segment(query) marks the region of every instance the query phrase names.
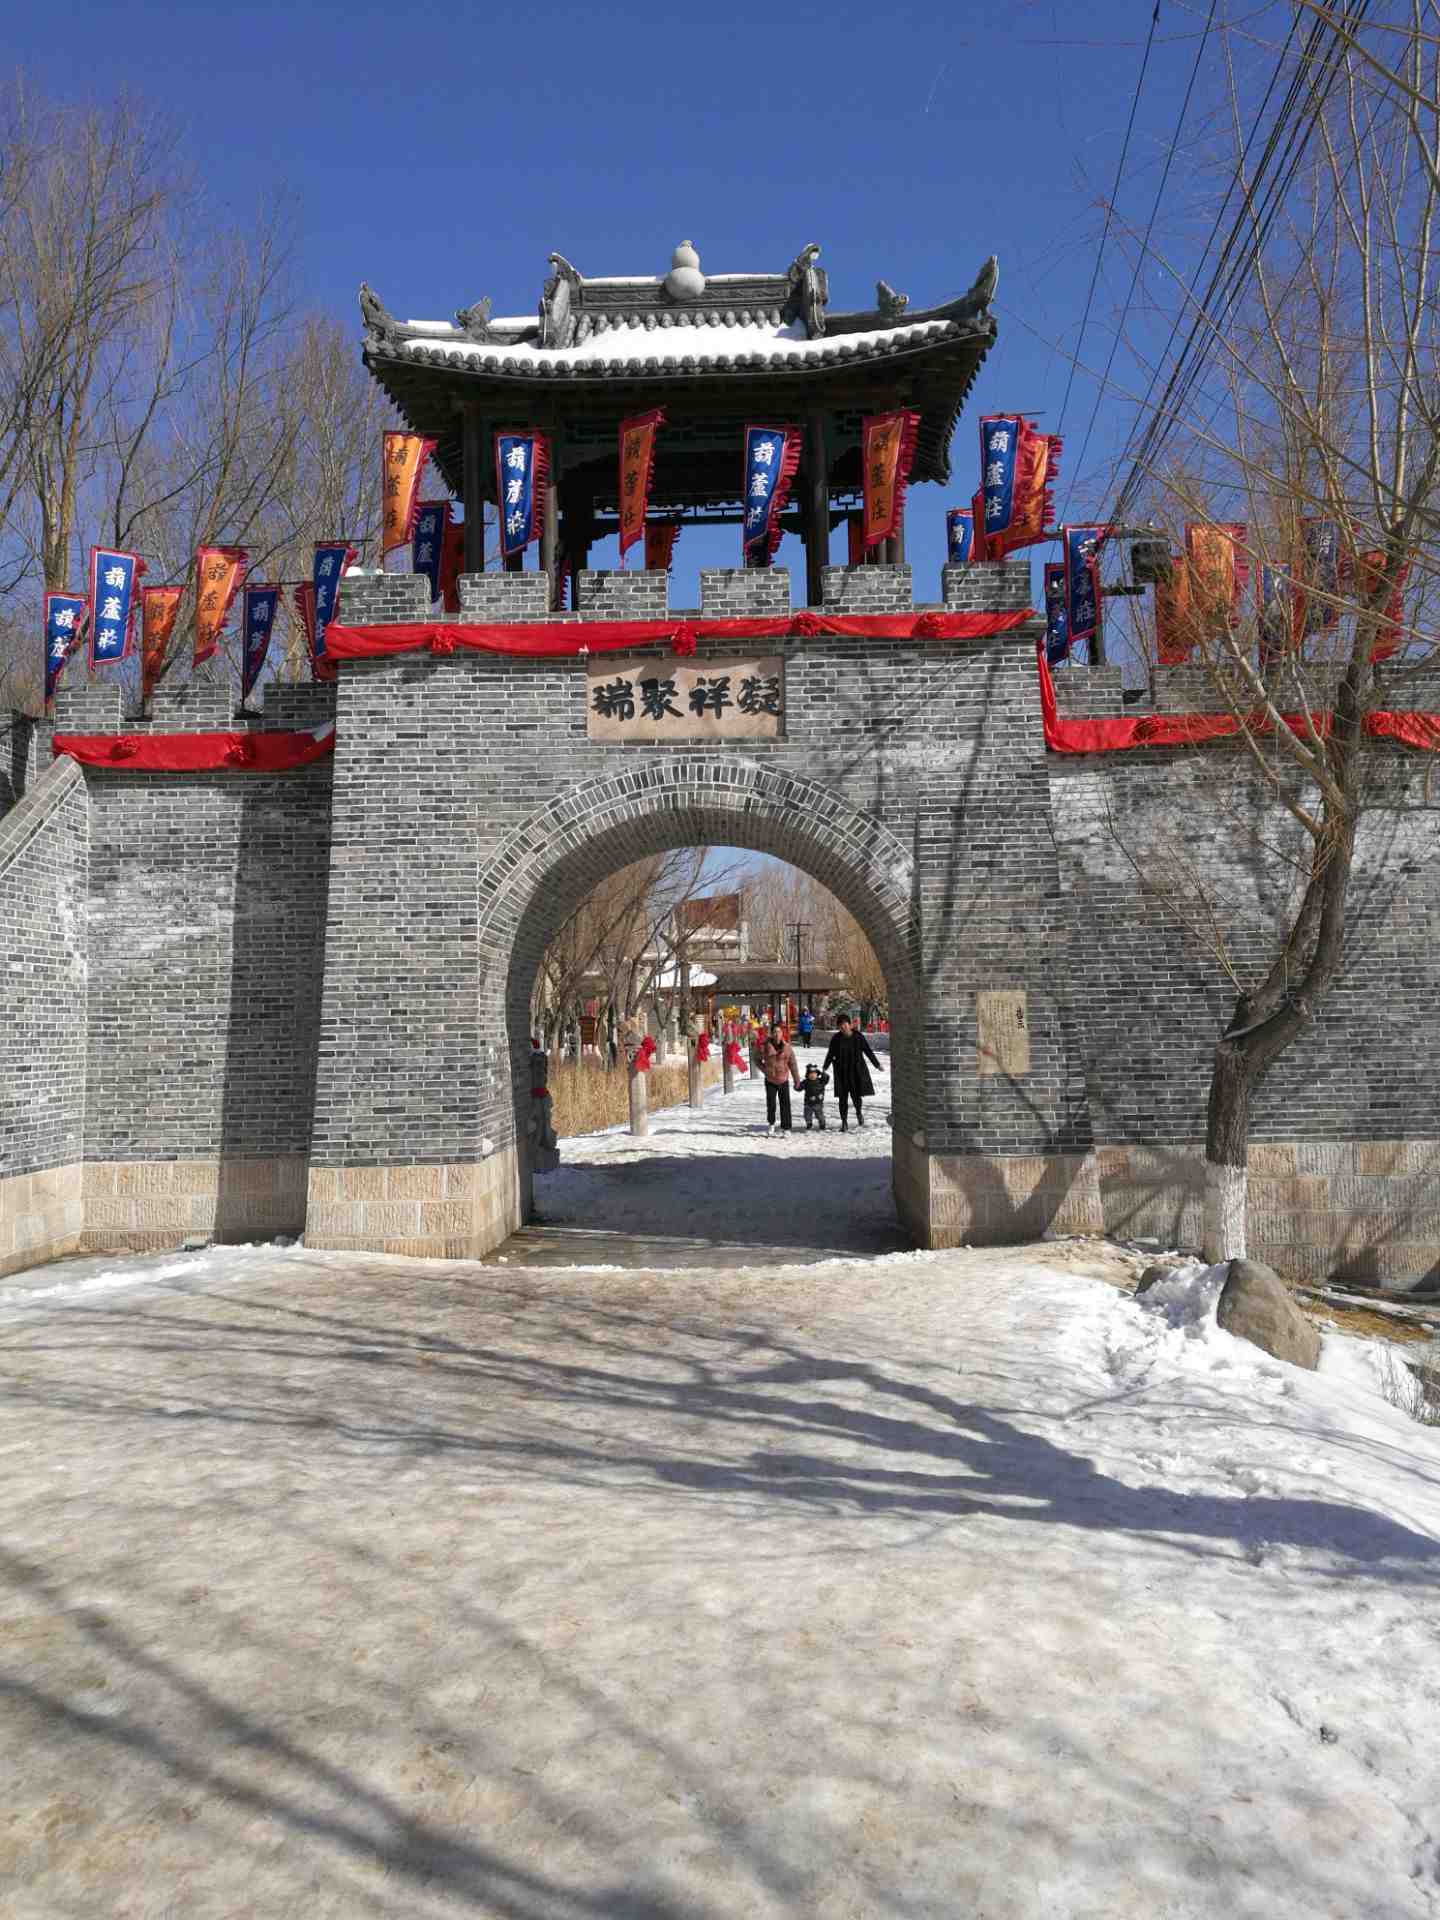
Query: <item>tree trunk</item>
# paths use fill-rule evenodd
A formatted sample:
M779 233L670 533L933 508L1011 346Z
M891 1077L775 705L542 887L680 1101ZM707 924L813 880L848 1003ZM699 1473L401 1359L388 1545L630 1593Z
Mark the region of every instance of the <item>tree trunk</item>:
M1251 1064L1237 1043L1222 1041L1216 1045L1207 1112L1203 1246L1204 1259L1211 1264L1246 1257L1247 1163L1251 1092Z

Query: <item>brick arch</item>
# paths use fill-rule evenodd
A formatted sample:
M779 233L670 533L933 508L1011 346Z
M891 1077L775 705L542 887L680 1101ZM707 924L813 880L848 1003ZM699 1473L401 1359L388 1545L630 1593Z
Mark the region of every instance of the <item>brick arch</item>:
M509 1056L517 1133L523 1136L530 998L541 955L557 928L595 886L621 867L656 853L691 845L740 845L794 864L826 886L859 921L884 968L896 1021L891 1092L896 1127L908 1133L924 1124L923 1014L911 853L881 820L850 805L814 781L745 758L708 756L657 761L579 784L536 812L481 864L478 923L481 999L491 1021L504 1009L504 1032L491 1030L496 1057Z

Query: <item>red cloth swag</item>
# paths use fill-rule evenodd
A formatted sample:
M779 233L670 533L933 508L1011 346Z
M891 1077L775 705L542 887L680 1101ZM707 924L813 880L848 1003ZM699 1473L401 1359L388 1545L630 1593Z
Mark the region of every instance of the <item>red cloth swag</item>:
M53 741L53 754L73 758L83 765L144 772L246 771L265 773L289 772L317 762L334 752L335 732L332 725L320 732L237 732L115 735L111 734L55 734Z
M447 653L462 649L531 656L560 657L670 643L677 653L694 650L685 643L697 639L760 639L823 635L879 639L979 639L1008 632L1036 617L1028 610L988 613L948 613L933 611L909 614L840 616L806 610L790 616L685 621L652 621L497 623L426 622L362 626L331 624L326 631L327 659L367 658L423 650Z
M1036 648L1045 746L1052 752L1077 754L1192 744L1240 735L1241 721L1232 714L1144 715L1095 719L1060 718L1058 714L1053 679L1042 640ZM1365 716L1364 733L1419 750L1440 751L1440 714L1376 711ZM1283 723L1298 735L1306 731L1307 719L1303 714L1282 714ZM1318 733L1328 732L1332 716L1318 713L1310 716ZM1265 716L1255 715L1245 724L1257 733L1270 730Z

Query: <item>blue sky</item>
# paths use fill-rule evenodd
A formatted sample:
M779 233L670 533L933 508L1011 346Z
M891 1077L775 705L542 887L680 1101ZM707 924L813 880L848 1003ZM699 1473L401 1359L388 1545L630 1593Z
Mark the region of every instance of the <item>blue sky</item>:
M835 306L868 305L881 275L922 306L962 291L990 251L1001 256L1000 336L957 434L954 488L918 487L910 495L909 548L922 598L937 591L945 506L968 500L976 470L976 419L985 410L1028 409L1055 432L1101 220L1131 106L1150 10L1144 0L1099 0L1082 10L1043 0L1001 7L738 4L703 14L688 7L408 8L308 3L215 9L212 5L98 4L56 4L10 11L6 51L47 92L64 95L96 78L160 104L186 125L188 158L211 196L235 217L276 186L295 195L304 295L358 330L354 289L365 277L402 316L441 317L488 292L500 314L532 309L553 247L588 274L664 272L676 241L691 238L709 271L782 270L804 242L819 241ZM1138 111L1121 214L1143 226L1163 155L1172 139L1204 12L1166 4ZM1104 507L1104 471L1134 419L1123 402L1104 408L1078 485L1076 467L1096 388L1080 377L1066 416L1065 517L1086 518ZM1112 239L1082 358L1102 364L1130 277L1129 258ZM1180 250L1208 192L1195 146L1177 167L1157 236ZM690 602L697 564L733 564L737 530L684 534L676 555L676 601ZM1214 106L1219 64L1211 52L1186 138ZM786 541L778 562L804 569L798 542ZM1122 353L1116 375L1133 389L1133 363Z

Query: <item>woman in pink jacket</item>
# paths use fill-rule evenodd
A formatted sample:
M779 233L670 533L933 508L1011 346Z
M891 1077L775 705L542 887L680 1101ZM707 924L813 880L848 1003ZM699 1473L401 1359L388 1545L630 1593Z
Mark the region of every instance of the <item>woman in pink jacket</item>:
M792 1130L791 1085L799 1090L801 1081L797 1060L784 1029L777 1025L764 1043L761 1062L766 1086L767 1118L767 1132L774 1134L778 1104L781 1132Z

